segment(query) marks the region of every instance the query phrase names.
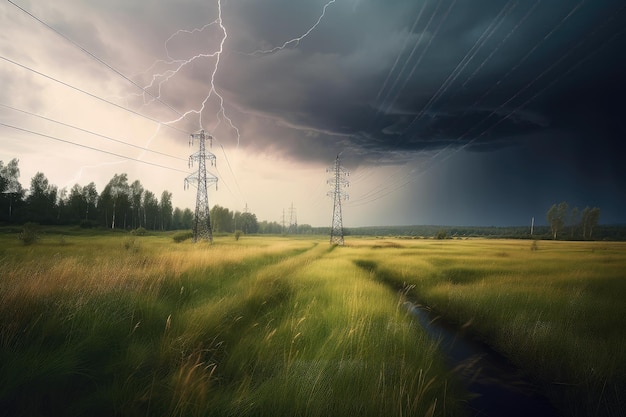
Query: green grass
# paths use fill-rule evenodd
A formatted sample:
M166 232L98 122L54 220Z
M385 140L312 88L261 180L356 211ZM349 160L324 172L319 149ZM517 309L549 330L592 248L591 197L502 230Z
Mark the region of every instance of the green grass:
M527 241L483 240L443 241L420 241L413 243L402 242L402 247L376 248L381 243L373 241L370 250L365 247L360 266L375 270L378 278L395 286L414 285L412 296L459 325L469 329L532 374L565 415L623 415L626 387L626 279L626 245L622 243L592 242L538 242L538 250L531 250L531 243Z
M326 238L244 237L237 242L232 236L217 237L214 244L174 242L173 233L157 233L147 236L49 228L33 245L23 246L14 230L0 234L0 409L9 415L238 416L463 415L464 394L454 374L444 367L436 342L429 339L402 305L397 289L412 288L409 295L481 338L532 374L564 415L622 415L626 389L626 245L622 243L540 241L536 250L531 250L532 242L503 240L409 240L350 238L346 247L329 247Z
M8 415L179 415L250 416L277 415L302 416L459 415L464 394L443 367L435 343L427 338L399 304L399 296L353 263L361 249L343 248L332 250L324 240L248 237L235 241L231 236L217 238L214 244L174 242L170 233L141 236L102 233L98 235L58 233L48 229L34 245L24 247L13 233L0 235L0 407Z

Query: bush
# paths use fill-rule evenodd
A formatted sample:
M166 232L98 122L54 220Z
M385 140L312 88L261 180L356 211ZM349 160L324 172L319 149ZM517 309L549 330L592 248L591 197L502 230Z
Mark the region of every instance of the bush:
M437 233L436 238L442 240L447 238L447 232L445 230L441 230Z
M132 230L130 233L135 236L146 236L147 234L147 230L143 227L139 227L139 228Z
M236 230L234 233L235 240L238 241L241 236L243 233L244 232L240 230Z
M39 229L39 224L30 222L26 222L23 226L22 232L20 233L19 238L23 243L25 245L30 245L34 243L39 238L37 233Z
M173 235L173 240L177 243L179 243L192 238L194 236L193 235L192 231L183 231L177 233Z

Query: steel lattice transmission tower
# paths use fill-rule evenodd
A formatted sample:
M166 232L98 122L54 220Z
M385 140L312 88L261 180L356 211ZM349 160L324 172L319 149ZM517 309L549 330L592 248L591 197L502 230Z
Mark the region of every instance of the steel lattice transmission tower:
M287 234L297 234L297 227L298 229L296 210L291 202L291 206L288 210L289 216L289 225L287 230Z
M346 177L349 176L349 172L340 165L340 155L337 155L334 166L327 168L327 172L333 174L333 176L327 180L327 183L333 185L333 191L328 191L327 195L334 198L333 217L330 238L330 244L343 245L344 243L344 239L341 202L342 199L347 200L349 195L343 190L344 187L348 187L349 183Z
M193 227L193 242L200 240L207 240L212 243L213 239L210 217L210 212L207 189L209 184L215 183L217 188L218 178L206 171L206 162L208 159L213 167L216 163L216 156L212 153L206 150L206 140L208 139L212 145L213 136L205 134L205 130L200 130L200 132L195 134L190 134L190 145L194 144L195 140L199 140L199 150L189 157L189 166L192 167L194 160L198 162L198 172L190 175L184 181L186 190L191 182L197 184L197 193L195 213Z

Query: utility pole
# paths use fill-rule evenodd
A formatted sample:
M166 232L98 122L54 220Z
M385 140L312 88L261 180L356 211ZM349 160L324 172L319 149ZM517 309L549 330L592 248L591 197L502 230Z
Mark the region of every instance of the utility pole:
M293 201L289 209L289 226L287 232L287 234L297 234L297 221L296 210L293 205Z
M341 202L342 199L348 199L348 194L341 189L350 185L346 178L350 173L340 165L340 155L338 154L335 161L334 166L327 168L327 173L332 173L334 177L328 178L327 183L333 185L333 190L326 192L328 196L333 197L334 201L332 224L330 238L330 244L344 245L344 239Z
M200 130L200 132L195 134L190 134L190 145L192 146L195 140L199 140L199 151L191 155L189 159L189 167L192 167L194 160L198 162L198 172L190 175L184 180L185 189L189 188L189 184L193 183L197 184L197 193L195 213L193 225L193 242L200 240L207 240L212 244L213 238L210 219L210 213L207 189L209 183L215 183L217 188L218 178L206 171L206 160L210 160L211 166L215 166L216 160L215 155L210 152L206 151L206 140L209 139L211 146L213 137L210 135L206 135L204 130Z
M282 233L284 234L286 232L285 227L285 211L283 208L282 215L281 223L282 227Z

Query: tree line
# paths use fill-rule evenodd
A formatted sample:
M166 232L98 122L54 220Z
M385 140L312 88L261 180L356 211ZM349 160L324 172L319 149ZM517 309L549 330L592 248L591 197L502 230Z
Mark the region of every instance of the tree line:
M239 230L246 234L312 234L320 232L309 224L294 225L288 226L275 221L268 222L267 220L258 221L257 216L246 211L242 212L229 210L228 208L217 205L214 205L210 212L211 223L213 232L219 233L224 232L232 233Z
M29 189L23 188L19 181L20 172L17 158L5 164L0 160L0 222L18 224L25 222L34 222L42 224L57 224L61 225L78 224L84 227L105 227L113 229L135 229L141 227L150 230L166 230L191 228L193 221L193 214L190 209L182 209L172 207L172 193L166 190L161 193L160 198L149 190L145 189L139 180L129 181L127 174L115 174L99 194L93 181L84 186L76 184L68 190L51 184L43 172L37 172L31 180Z
M553 204L548 211L546 215L551 234L553 239L591 239L594 231L598 226L600 215L600 209L597 207L586 207L581 211L577 206L570 210L567 202L564 201L558 204Z
M166 190L161 193L160 198L154 193L144 188L139 180L129 181L127 174L115 174L99 194L93 181L84 186L76 184L69 189L61 189L50 183L44 173L38 171L31 180L29 189L24 189L19 181L20 173L18 160L14 159L5 164L0 159L0 223L11 224L22 224L26 222L63 225L79 224L84 227L102 227L128 230L142 227L148 230L173 230L192 229L194 214L189 208L181 209L172 205L172 193ZM277 222L258 221L255 213L232 211L227 208L216 205L210 210L211 224L214 232L230 233L240 230L246 234L262 233L271 234L285 233L285 227ZM313 233L313 228L309 225L300 225L297 233Z

